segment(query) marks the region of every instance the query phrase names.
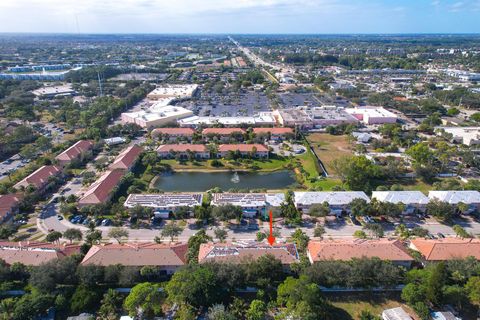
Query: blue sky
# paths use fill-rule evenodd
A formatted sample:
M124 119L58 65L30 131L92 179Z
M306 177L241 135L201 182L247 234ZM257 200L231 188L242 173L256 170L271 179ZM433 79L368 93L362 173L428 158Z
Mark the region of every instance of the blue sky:
M480 33L480 0L406 0L400 1L386 0L147 0L0 0L0 32L125 33Z

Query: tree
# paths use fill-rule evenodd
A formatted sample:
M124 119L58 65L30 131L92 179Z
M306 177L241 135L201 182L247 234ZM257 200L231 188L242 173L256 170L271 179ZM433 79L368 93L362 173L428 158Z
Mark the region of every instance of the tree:
M230 204L226 204L228 205L222 205L213 207L212 211L212 215L218 219L222 221L225 221L231 219L236 219L239 221L241 218L243 213L241 207L232 205Z
M245 313L248 307L244 300L238 297L234 297L232 302L229 306L229 309L232 315L237 319L244 319L245 317Z
M227 237L228 234L226 230L220 228L216 228L214 231L215 236L220 242L224 242Z
M77 284L76 273L71 271L76 269L78 264L75 257L72 256L64 258L50 261L42 264L30 270L29 284L38 289L41 293L46 293L54 291L57 285L67 284L68 285L72 285Z
M445 283L447 277L446 273L445 262L441 262L436 264L431 267L430 273L426 282L426 296L427 300L436 305L439 305L442 301L443 297L443 293L442 289Z
M102 237L102 232L98 230L89 230L87 232L85 240L86 244L90 245L97 244L101 241Z
M367 310L362 310L359 315L359 320L381 320L381 317L374 315L371 311Z
M465 286L465 289L468 295L470 302L478 307L480 307L480 276L472 276L467 282Z
M91 312L96 310L98 304L99 294L90 288L82 284L76 288L76 289L71 299L71 310L75 313L87 312Z
M458 237L465 238L472 238L472 235L467 232L464 228L459 225L454 225L452 228Z
M419 285L415 283L409 283L402 289L401 298L404 300L410 305L414 305L416 302L421 301L425 301L426 297L425 287Z
M323 236L326 232L325 227L321 225L317 225L314 230L314 237L317 237L322 238Z
M201 229L203 230L198 231L195 235L191 236L188 241L188 250L186 256L187 262L190 263L194 263L198 262L198 257L200 245L203 243L206 243L213 240L212 239L211 237L207 235L205 229Z
M236 318L227 310L223 304L217 304L215 305L214 305L208 309L207 318L209 320L235 320Z
M53 231L48 234L47 233L46 240L49 242L57 242L61 239L62 235L62 233L57 231Z
M246 313L246 316L247 320L264 320L267 311L267 307L263 301L259 300L253 300L250 304L250 306Z
M356 198L351 201L350 206L351 212L355 217L364 216L369 214L370 207L366 200L361 198Z
M364 156L354 156L350 157L344 157L339 159L335 159L332 164L335 171L340 177L343 183L351 190L355 190L369 192L373 189L374 180L381 178L382 174L380 167L375 164Z
M38 151L36 147L35 146L31 144L26 144L28 145L23 146L20 151L19 153L23 158L27 159L31 159L36 155Z
M356 230L353 235L356 238L361 239L365 239L367 238L367 234L364 231L360 230Z
M178 270L172 277L165 287L165 291L172 302L179 304L187 304L197 308L202 307L210 306L221 301L224 296L225 292L214 271L207 266L201 265L190 265L185 268Z
M45 152L49 150L52 146L51 141L51 139L45 136L40 136L35 142L36 146L38 147L40 151Z
M313 217L323 217L327 216L330 212L330 208L327 202L325 202L321 204L315 204L311 205L308 211L308 214Z
M120 293L112 289L108 289L108 290L103 296L98 314L99 320L115 320L119 318L121 314L122 310L123 297Z
M12 320L21 320L32 319L32 315L46 315L49 308L53 306L54 302L54 297L49 294L43 294L36 292L31 293L27 293L17 300L13 313Z
M418 143L407 149L405 153L411 157L414 161L417 164L421 165L432 164L432 163L434 159L434 153L430 149L426 143Z
M285 218L287 223L292 224L299 224L301 221L301 214L296 208L293 200L293 196L288 191L286 194L285 200L282 204L281 202L280 212L281 216Z
M309 282L306 276L302 275L299 279L288 277L283 283L278 286L277 293L277 303L282 307L286 307L285 316L294 319L316 320L325 319L329 319L329 315L330 307L327 301L324 299L318 286L314 283Z
M422 320L429 320L430 318L430 312L428 307L424 302L420 301L417 301L412 307L413 309Z
M295 230L291 237L292 239L295 243L299 251L303 252L305 251L309 241L309 238L307 234L303 232L300 228L299 228Z
M170 237L172 243L176 237L177 237L182 233L183 229L174 222L172 220L169 224L165 225L164 229L161 232L161 236L164 237Z
M451 220L452 217L454 213L454 209L453 206L446 202L440 201L436 199L432 199L427 205L426 208L428 213L433 216L440 220L447 221Z
M108 235L110 238L114 238L120 244L123 238L128 238L129 234L127 230L123 228L118 227L114 227L109 230Z
M73 241L74 240L81 241L83 236L82 232L78 229L74 228L69 228L63 233L63 237L69 240L71 244Z
M124 306L129 315L133 317L138 317L141 319L152 319L156 316L161 315L162 312L161 303L163 299L162 294L159 290L159 285L151 283L145 282L134 286L127 297L124 302Z
M370 231L371 235L375 237L380 238L384 236L384 232L383 228L380 224L374 223L367 223L364 227L364 229Z

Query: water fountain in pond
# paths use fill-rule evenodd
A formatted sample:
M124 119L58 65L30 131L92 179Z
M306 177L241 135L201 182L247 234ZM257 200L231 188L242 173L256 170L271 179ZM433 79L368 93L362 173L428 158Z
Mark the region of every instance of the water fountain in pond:
M231 177L231 182L235 183L239 183L240 181L240 179L238 173L235 171L232 178Z

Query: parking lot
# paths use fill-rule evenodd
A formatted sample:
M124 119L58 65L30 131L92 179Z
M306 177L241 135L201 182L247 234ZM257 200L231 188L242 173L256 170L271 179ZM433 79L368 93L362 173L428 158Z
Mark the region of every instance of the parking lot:
M247 91L239 94L221 95L214 93L209 93L201 92L197 101L185 101L178 104L180 106L185 107L193 111L195 115L202 116L252 116L258 112L271 111L270 102L267 96L261 92Z

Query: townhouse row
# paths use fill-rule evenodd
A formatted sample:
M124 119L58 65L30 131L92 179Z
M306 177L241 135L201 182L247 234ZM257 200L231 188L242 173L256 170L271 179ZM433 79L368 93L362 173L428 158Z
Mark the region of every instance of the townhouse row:
M378 201L404 205L403 214L412 214L416 212L425 212L427 204L434 199L446 202L455 206L462 202L468 209L465 213L470 213L480 209L480 193L476 191L468 191L430 191L428 197L418 191L381 191L372 193L372 198ZM285 193L212 193L211 205L218 206L230 204L241 207L245 217L252 218L258 215L267 215L269 211L279 212L281 206L285 201ZM188 207L193 208L202 204L203 198L203 193L163 193L161 194L130 194L123 205L128 208L139 206L150 207L156 212L158 217L165 218L181 207ZM356 191L322 192L307 192L299 191L293 193L293 201L297 209L304 213L308 214L312 206L327 204L332 215L339 215L350 212L350 204L356 199L362 199L369 203L370 199L364 192Z
M198 159L211 159L212 153L206 145L202 144L165 144L158 147L157 152L160 158L167 159L174 158L187 159L191 157ZM215 153L217 158L224 158L231 154L237 154L243 157L250 157L266 159L269 157L269 150L265 145L259 144L220 144Z
M55 157L57 165L44 165L14 185L17 192L5 195L0 195L0 224L9 221L19 210L23 196L22 190L32 186L37 194L44 194L54 178L62 178L64 167L74 161L79 160L88 152L93 148L93 142L85 140L80 140L60 154ZM85 192L79 200L79 207L83 206L94 205L107 202L113 194L115 188L120 182L122 177L134 166L143 150L141 147L134 145L125 149L119 154L108 168Z
M206 128L198 132L192 128L177 128L168 127L164 128L158 128L151 131L151 136L159 140L169 142L186 141L191 142L194 138L195 134L201 135L203 141L210 141L215 140L225 143L234 140L239 141L243 141L247 133L247 130L239 127L217 128ZM254 136L268 140L280 141L294 137L294 132L292 128L276 127L259 127L251 129Z
M411 250L418 251L424 264L450 260L464 259L470 256L480 261L480 239L470 239L446 238L444 239L413 239L409 243L393 239L379 239L373 240L353 239L331 240L313 240L308 243L307 250L308 259L312 264L322 261L349 261L355 258L376 258L389 261L396 265L410 268L415 260L411 255ZM188 247L187 243L130 243L118 244L106 243L92 246L82 260L81 265L89 265L106 266L119 264L128 267L156 266L166 275L171 274L187 263L186 258ZM198 259L199 263L212 262L242 264L249 260L254 260L266 255L271 255L281 261L285 271L289 271L292 264L299 262L299 256L296 245L292 243L277 243L270 245L262 242L248 241L217 243L212 242L200 244ZM72 244L66 244L60 245L48 243L14 242L0 242L0 258L10 265L14 263L22 263L26 265L35 266L57 259L80 253L80 245Z

